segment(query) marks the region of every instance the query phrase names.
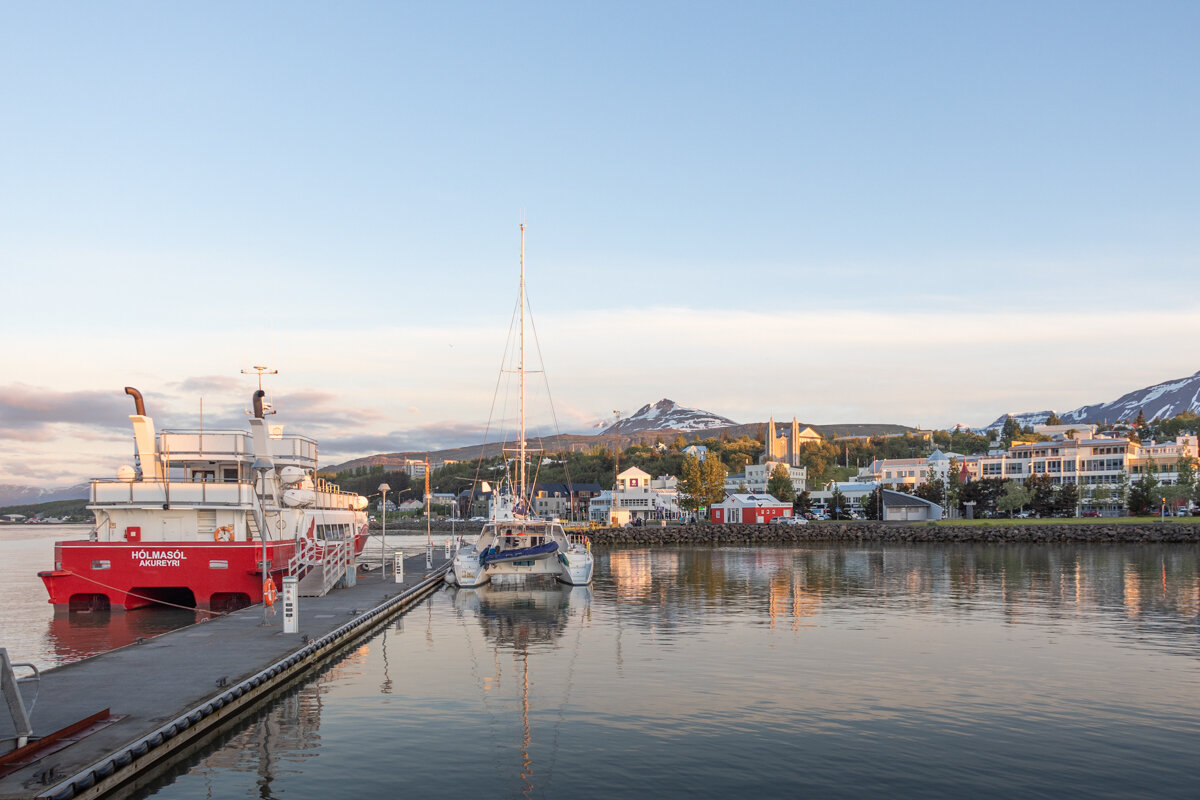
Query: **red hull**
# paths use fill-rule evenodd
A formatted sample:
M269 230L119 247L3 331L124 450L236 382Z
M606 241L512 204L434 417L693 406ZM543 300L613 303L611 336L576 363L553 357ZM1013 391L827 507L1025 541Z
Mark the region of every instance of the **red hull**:
M108 607L114 610L127 610L158 603L223 610L262 602L262 544L254 542L199 543L195 542L114 542L64 541L55 544L55 569L39 573L57 610L96 610ZM268 569L278 587L295 550L294 540L267 543Z

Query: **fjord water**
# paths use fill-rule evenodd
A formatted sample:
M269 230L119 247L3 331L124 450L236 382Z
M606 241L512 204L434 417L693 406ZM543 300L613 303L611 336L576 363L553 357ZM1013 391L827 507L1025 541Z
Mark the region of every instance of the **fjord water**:
M923 546L906 547L686 548L600 551L594 587L520 586L443 591L365 639L349 654L269 707L228 737L148 791L159 797L389 798L409 793L496 797L725 796L1195 796L1195 761L1200 744L1200 548L1192 546Z

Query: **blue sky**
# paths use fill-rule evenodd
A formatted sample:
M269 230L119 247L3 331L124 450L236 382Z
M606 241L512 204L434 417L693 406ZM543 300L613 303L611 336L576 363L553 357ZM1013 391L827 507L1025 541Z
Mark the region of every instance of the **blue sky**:
M0 263L4 276L6 347L0 379L0 482L64 483L125 461L124 384L158 396L159 425L193 426L199 402L234 421L251 387L237 372L255 362L279 367L280 417L320 437L329 461L373 451L469 444L486 422L515 292L518 221L527 218L530 292L561 424L571 430L665 396L742 421L799 416L804 422L986 423L1004 411L1071 408L1194 371L1200 285L1200 50L1194 46L1200 7L1193 3L793 3L774 4L10 3L0 4ZM94 419L97 397L116 394L114 428Z

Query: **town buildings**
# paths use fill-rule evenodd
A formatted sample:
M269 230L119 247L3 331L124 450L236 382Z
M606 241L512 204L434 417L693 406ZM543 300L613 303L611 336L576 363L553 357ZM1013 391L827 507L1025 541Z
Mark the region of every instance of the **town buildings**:
M588 513L589 520L602 524L619 525L640 521L672 520L680 518L679 496L677 488L678 480L673 476L661 476L654 478L637 467L630 467L617 476L615 489L602 492L591 500Z

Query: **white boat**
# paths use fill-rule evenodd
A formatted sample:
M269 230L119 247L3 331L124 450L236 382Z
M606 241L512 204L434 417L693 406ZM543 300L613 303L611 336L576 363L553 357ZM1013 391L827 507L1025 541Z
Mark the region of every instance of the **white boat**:
M451 569L446 575L445 582L465 588L483 586L498 577L541 575L549 575L566 584L579 586L588 585L592 581L594 560L587 536L568 534L559 521L538 519L526 514L532 505L526 481L527 446L525 420L525 363L524 324L525 306L524 223L521 227L521 260L519 305L520 347L517 373L520 381L520 407L518 440L515 452L517 476L492 494L490 517L475 541L460 548L454 556Z

